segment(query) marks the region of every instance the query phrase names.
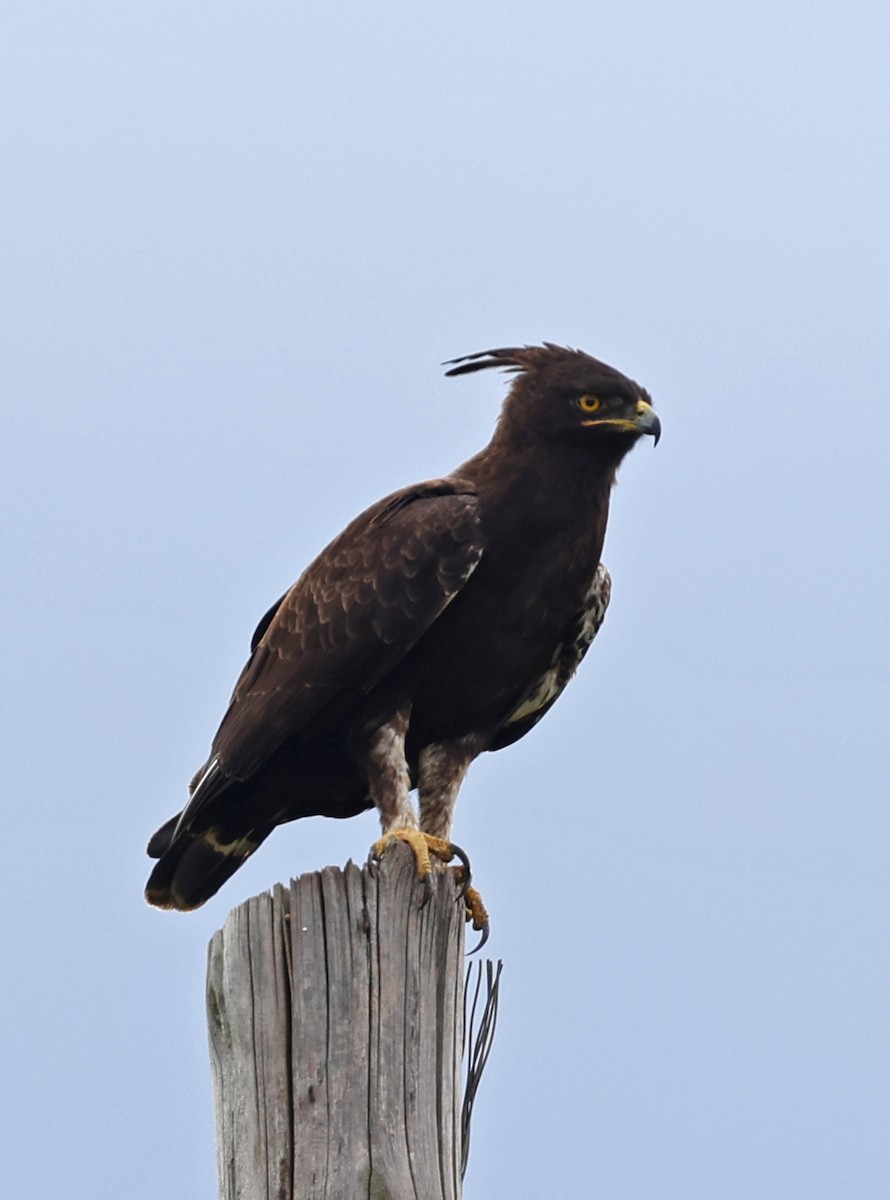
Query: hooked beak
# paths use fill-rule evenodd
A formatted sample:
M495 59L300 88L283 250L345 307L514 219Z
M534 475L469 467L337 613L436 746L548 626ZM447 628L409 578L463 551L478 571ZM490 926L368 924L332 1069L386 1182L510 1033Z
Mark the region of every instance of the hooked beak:
M661 437L661 422L653 407L645 401L641 399L637 401L635 416L632 425L639 433L653 436L655 446Z

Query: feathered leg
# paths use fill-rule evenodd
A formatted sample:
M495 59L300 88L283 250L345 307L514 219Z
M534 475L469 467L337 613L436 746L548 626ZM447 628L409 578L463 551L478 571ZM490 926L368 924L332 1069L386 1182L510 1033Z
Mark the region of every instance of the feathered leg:
M448 842L421 832L416 814L410 799L411 780L405 753L405 743L409 721L408 710L399 710L390 720L379 726L370 739L366 761L369 793L379 812L383 834L372 846L372 858L379 859L394 840L403 841L410 845L417 863L418 879L426 878L432 870L430 854L449 862L455 854Z
M419 763L420 828L427 837L435 837L451 847L450 841L454 810L458 793L471 763L482 748L477 739L470 737L447 742L430 744L420 752ZM465 861L464 866L459 869L464 885L464 896L468 920L472 921L474 929L483 932L482 946L488 935L488 915L479 892L470 885L469 862Z
M372 858L379 859L394 839L410 844L416 860L419 880L428 878L432 870L431 855L444 863L460 858L467 918L483 936L480 947L488 937L488 916L478 892L470 886L469 860L462 850L452 844L449 837L457 794L478 746L469 739L429 746L421 752L419 765L420 825L410 800L411 781L405 751L409 717L408 710L402 710L376 730L370 741L367 756L367 771L369 791L380 815L383 834L372 847Z
M450 838L457 795L471 763L477 752L471 739L461 739L454 741L430 744L419 753L419 769L420 828L426 833L446 840Z

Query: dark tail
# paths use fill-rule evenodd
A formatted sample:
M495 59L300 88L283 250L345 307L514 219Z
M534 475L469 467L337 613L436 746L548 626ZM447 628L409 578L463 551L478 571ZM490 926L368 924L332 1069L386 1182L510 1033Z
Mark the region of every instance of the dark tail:
M164 909L190 911L199 907L214 895L268 836L273 826L252 830L234 839L216 825L202 831L182 830L174 841L172 837L178 821L178 815L164 824L150 839L147 850L148 855L159 860L152 871L145 890L145 897L149 904Z

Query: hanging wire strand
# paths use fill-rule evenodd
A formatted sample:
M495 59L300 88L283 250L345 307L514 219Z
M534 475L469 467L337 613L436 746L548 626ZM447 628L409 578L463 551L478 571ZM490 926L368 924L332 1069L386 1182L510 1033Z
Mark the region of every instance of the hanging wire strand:
M467 972L464 991L464 1028L463 1051L467 1058L466 1077L461 1117L462 1142L461 1161L461 1179L465 1176L469 1155L471 1121L476 1093L492 1047L496 1029L500 980L503 964L499 959L496 964L488 960L484 963L478 962L470 965ZM477 1017L484 973L485 979L485 995L477 1025Z

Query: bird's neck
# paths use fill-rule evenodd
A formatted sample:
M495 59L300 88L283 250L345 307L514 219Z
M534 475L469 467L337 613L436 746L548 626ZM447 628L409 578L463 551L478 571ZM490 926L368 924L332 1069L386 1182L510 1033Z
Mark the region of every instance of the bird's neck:
M487 447L455 471L453 475L470 480L476 487L483 513L492 514L495 509L501 527L519 526L528 531L562 530L569 538L595 526L599 536L604 533L611 492L618 464L599 456L595 449L556 441L506 445L496 434Z

